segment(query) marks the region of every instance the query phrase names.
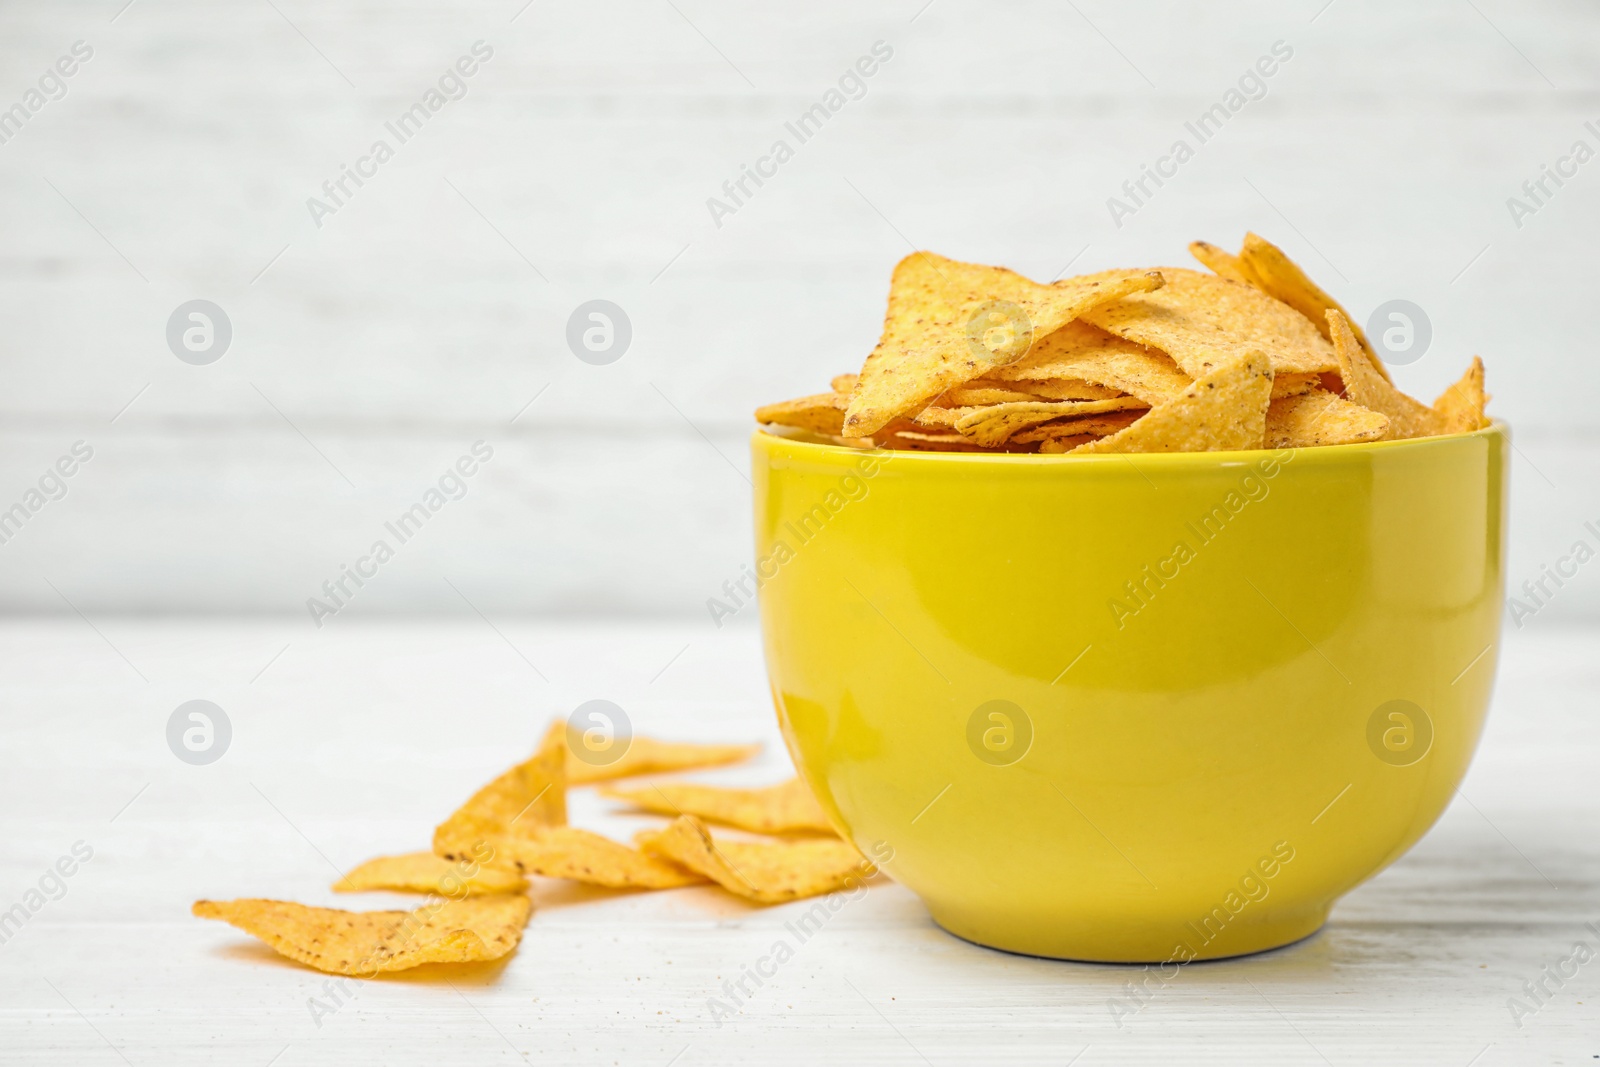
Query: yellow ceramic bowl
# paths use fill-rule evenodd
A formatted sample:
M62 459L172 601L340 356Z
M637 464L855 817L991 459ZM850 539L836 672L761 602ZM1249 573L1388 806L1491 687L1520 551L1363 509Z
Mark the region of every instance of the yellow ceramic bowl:
M1336 899L1407 851L1445 809L1479 739L1495 669L1503 584L1507 439L1501 427L1455 437L1271 452L1084 457L859 451L759 432L752 439L758 567L766 661L789 751L841 830L921 899L947 931L985 945L1044 956L1103 961L1179 962L1266 950L1314 933Z

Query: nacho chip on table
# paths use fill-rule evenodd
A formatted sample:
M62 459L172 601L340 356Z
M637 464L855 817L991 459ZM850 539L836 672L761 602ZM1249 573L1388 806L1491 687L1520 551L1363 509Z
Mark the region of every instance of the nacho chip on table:
M1032 350L1022 359L993 373L997 380L1024 383L1039 379L1077 378L1141 398L1151 404L1180 395L1192 380L1166 354L1123 339L1082 320L1068 324L1038 340Z
M432 852L417 852L407 854L378 857L367 861L348 872L331 886L336 893L385 890L403 892L434 893L453 898L476 895L522 892L528 888L528 883L521 875L505 869L486 866L473 860L448 861Z
M485 854L481 846L493 839L536 826L565 825L566 821L566 768L569 757L566 740L566 724L559 719L550 726L534 756L497 777L482 788L435 830L433 852L452 860L473 860ZM443 839L452 843L452 853L448 855L439 845Z
M1332 445L1381 440L1388 428L1388 417L1318 389L1307 393L1273 399L1268 407L1265 436L1265 448L1281 448Z
M1252 232L1246 233L1239 258L1246 267L1252 282L1267 294L1300 312L1331 342L1332 338L1326 317L1329 310L1336 310L1345 317L1358 343L1368 355L1377 371L1388 381L1389 374L1365 336L1360 326L1351 319L1340 304L1311 280L1304 271L1276 246Z
M223 920L261 940L282 955L324 972L362 977L407 969L426 963L486 961L500 958L515 949L533 906L524 894L502 894L433 901L411 911L352 912L274 900L245 898L229 901L196 901L191 910L196 917Z
M1396 440L1438 435L1447 432L1445 417L1400 391L1378 371L1377 366L1357 341L1344 315L1331 308L1326 314L1338 360L1347 398L1364 407L1385 415L1390 423L1383 439Z
M1213 371L1197 379L1181 398L1157 406L1125 430L1078 447L1075 453L1197 452L1259 449L1263 446L1273 371L1268 357L1256 350L1217 360Z
M1318 373L1339 369L1331 344L1304 315L1254 287L1184 268L1160 268L1166 284L1154 292L1137 294L1091 309L1082 316L1086 321L1122 338L1166 352L1190 378L1202 378L1224 360L1251 351L1267 353L1274 373Z
M761 904L776 904L831 892L872 874L876 870L849 842L836 838L799 839L762 843L713 839L705 825L693 815L682 815L662 831L645 831L635 837L645 851L664 856L709 878L736 895Z
M882 337L863 365L845 417L844 436L868 437L895 418L918 411L946 390L1024 357L1031 343L1098 305L1134 293L1151 291L1161 286L1161 275L1152 271L1108 271L1043 285L1006 269L963 263L919 251L904 258L894 269Z
M654 856L596 833L569 826L534 827L489 839L498 861L511 865L522 873L569 880L615 889L665 889L701 883L705 878L666 859ZM447 854L456 855L467 843L436 839L436 847Z
M711 744L688 742L667 742L636 735L631 738L624 754L613 762L593 765L573 755L569 757L566 767L566 781L572 785L581 785L650 773L665 773L740 762L755 755L761 748L760 744Z
M1490 425L1484 410L1489 397L1485 392L1483 363L1480 357L1475 356L1465 375L1436 398L1433 409L1444 421L1447 433L1470 432Z
M693 783L667 783L627 789L611 788L602 790L603 795L626 801L647 811L676 816L686 814L749 831L769 834L802 833L834 834L834 830L807 784L797 776L776 785L753 788L720 787Z

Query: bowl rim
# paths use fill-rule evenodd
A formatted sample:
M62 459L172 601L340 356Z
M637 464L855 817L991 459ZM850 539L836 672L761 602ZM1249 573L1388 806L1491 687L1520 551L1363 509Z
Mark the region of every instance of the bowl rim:
M1282 457L1284 453L1292 453L1294 466L1301 467L1306 459L1336 462L1374 453L1449 447L1458 443L1500 434L1510 443L1510 427L1501 419L1492 419L1487 427L1461 433L1395 440L1275 449L1193 452L1143 453L1113 453L1089 455L919 450L881 447L865 448L837 444L799 429L759 426L752 432L751 441L756 447L794 449L800 456L809 453L818 459L868 456L893 459L898 467L905 460L934 464L970 465L999 464L1058 468L1064 465L1090 467L1137 460L1137 467L1210 467L1252 464L1266 457ZM774 433L773 429L791 431Z

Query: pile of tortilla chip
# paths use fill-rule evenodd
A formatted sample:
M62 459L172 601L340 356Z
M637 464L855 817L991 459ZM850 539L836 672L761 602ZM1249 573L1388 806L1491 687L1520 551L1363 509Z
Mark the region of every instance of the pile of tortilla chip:
M1006 269L956 262L930 253L914 252L895 267L882 336L858 373L835 376L830 391L758 408L757 422L806 432L842 445L935 451L1097 454L1242 450L1348 444L1464 433L1486 427L1483 365L1479 358L1430 408L1399 391L1359 326L1281 250L1252 232L1237 255L1201 241L1189 249L1210 273L1182 268L1111 270L1042 285Z
M662 829L641 831L631 845L567 824L567 786L730 763L752 756L759 746L670 743L634 737L621 758L601 766L575 758L564 722L553 723L534 755L483 786L435 830L431 851L379 857L348 871L332 886L336 892L387 891L426 894L417 909L356 912L264 899L195 902L193 915L225 921L259 938L281 954L322 971L367 978L428 963L462 963L498 959L515 949L532 911L528 876L563 879L615 889L652 890L710 883L755 904L776 904L856 886L876 871L851 843L838 837L806 783L799 778L755 789L677 782L605 789L605 794L640 810L672 818ZM708 829L707 822L766 837L734 839Z

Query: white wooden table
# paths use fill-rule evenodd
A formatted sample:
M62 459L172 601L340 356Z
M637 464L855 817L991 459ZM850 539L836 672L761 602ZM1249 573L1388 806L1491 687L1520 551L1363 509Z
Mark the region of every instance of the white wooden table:
M980 949L939 932L910 893L884 881L845 907L720 1028L707 1002L784 934L792 908L751 909L711 889L620 896L544 882L520 951L502 964L394 976L329 994L329 977L287 962L234 929L188 916L193 898L259 895L354 907L399 906L408 898L335 896L326 889L336 870L378 853L423 847L437 818L529 747L545 720L595 696L620 702L641 732L696 738L763 738L771 743L760 764L718 773L726 781L774 780L787 771L767 701L755 631L674 624L335 624L314 633L301 621L144 622L114 618L0 625L5 678L0 787L0 910L12 907L79 841L94 852L0 947L0 1060L6 1063L299 1065L572 1062L688 1065L718 1062L970 1063L1577 1064L1600 1058L1600 962L1588 962L1517 1026L1506 1003L1583 941L1600 950L1600 870L1596 631L1531 627L1509 644L1488 732L1462 796L1412 854L1339 905L1326 931L1304 943L1254 958L1188 967L1141 1011L1115 1023L1106 1004L1132 976L1129 968L1039 961ZM234 732L227 754L208 767L183 764L166 747L166 720L179 703L201 697L225 708ZM575 794L574 820L620 834L645 820L612 816L593 795ZM338 1009L314 1020L311 997Z

